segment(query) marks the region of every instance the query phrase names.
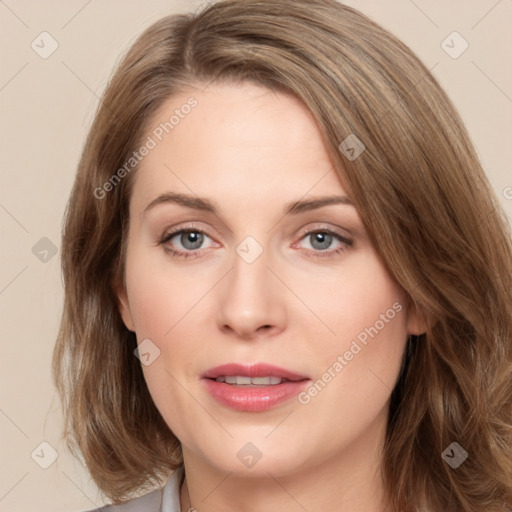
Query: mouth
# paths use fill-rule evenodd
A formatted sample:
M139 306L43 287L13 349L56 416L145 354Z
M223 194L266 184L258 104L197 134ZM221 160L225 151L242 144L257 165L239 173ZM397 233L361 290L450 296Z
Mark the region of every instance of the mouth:
M215 367L205 372L201 376L207 391L214 399L222 405L236 411L255 412L265 411L275 407L289 400L303 390L311 380L309 377L273 365L265 364L244 365L233 363Z

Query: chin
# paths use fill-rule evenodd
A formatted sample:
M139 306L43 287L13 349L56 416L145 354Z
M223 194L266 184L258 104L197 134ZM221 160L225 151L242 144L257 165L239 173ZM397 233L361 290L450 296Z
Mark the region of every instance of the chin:
M193 452L209 465L224 473L230 473L234 476L246 478L268 478L269 474L276 477L290 475L311 464L313 467L317 454L313 453L309 456L304 444L288 443L281 437L274 440L266 439L262 434L253 436L247 431L241 436L236 436L232 439L213 440L206 446L197 446Z

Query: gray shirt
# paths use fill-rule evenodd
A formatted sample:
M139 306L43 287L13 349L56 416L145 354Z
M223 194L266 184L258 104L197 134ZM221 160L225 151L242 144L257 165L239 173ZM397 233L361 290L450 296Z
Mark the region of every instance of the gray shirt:
M119 505L108 505L90 512L180 512L179 485L181 475L183 468L181 467L175 471L166 483L163 488L157 490Z

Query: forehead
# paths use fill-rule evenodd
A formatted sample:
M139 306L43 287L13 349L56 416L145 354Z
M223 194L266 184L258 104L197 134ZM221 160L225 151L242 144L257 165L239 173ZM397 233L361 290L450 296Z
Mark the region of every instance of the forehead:
M148 124L144 140L152 140L152 148L140 162L135 179L133 201L146 202L166 189L210 197L215 196L220 201L281 201L292 196L296 199L308 194L341 193L345 191L330 159L320 133L310 112L293 96L248 83L234 85L220 84L210 85L205 89L191 88L167 99Z

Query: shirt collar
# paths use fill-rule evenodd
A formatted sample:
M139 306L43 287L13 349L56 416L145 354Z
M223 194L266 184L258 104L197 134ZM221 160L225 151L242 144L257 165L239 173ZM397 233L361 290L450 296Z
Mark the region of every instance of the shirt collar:
M175 470L163 488L162 499L161 512L181 512L180 499L180 485L181 479L183 472L183 466L181 466Z

